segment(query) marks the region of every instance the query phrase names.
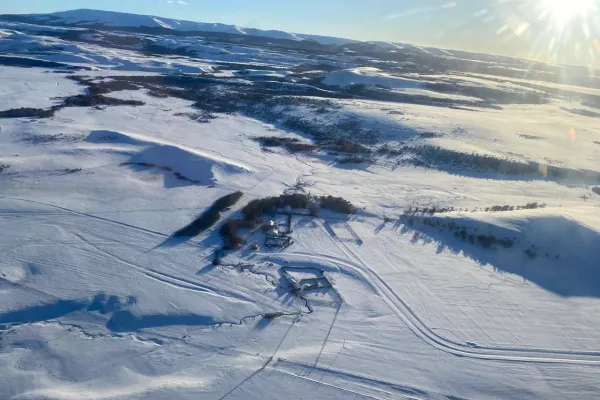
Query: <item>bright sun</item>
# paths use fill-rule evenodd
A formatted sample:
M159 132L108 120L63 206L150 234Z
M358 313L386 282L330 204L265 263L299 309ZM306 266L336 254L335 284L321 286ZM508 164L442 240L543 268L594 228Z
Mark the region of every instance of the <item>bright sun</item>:
M590 13L596 11L596 0L541 0L541 6L544 12L548 14L557 22L561 25L565 25L576 16L585 16Z

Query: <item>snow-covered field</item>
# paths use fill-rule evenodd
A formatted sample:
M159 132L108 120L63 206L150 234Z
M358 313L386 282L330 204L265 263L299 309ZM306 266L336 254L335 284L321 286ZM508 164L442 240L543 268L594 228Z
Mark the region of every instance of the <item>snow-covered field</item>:
M39 35L33 26L5 21L0 49L18 61L0 57L0 78L0 276L0 399L545 399L552 398L593 399L600 390L600 315L600 195L600 129L592 98L552 92L543 96L525 79L446 72L422 73L407 65L391 71L342 52L325 57L278 48L220 43L192 45L191 38L128 33L122 35L161 44L163 51L186 47L198 54L159 54L110 43L116 31L88 33L83 39ZM320 216L293 215L292 246L272 249L262 246L262 232L251 232L241 250L221 252L220 226L252 200L294 192L344 197L360 210L350 217L324 210ZM196 237L181 239L172 236L223 196L238 190L244 194L239 203L223 212L219 222ZM312 151L291 152L283 147L261 146L256 137L284 137L316 145ZM285 273L304 279L326 279L328 285L305 293L293 292ZM334 148L324 135L362 146L359 160L341 161L352 154ZM544 83L547 87L592 96L600 88ZM54 111L45 117L15 114L20 108ZM520 166L522 173L507 173L494 159ZM17 66L26 58L60 65ZM230 110L229 96L242 105ZM258 251L247 246L257 240Z

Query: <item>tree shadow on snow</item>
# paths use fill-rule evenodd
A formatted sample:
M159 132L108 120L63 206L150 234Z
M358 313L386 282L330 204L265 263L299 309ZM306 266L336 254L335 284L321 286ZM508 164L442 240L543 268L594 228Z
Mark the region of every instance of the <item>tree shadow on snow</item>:
M19 310L0 314L0 324L31 323L45 321L59 318L74 312L85 310L94 312L97 311L104 314L116 311L135 303L136 299L130 296L125 299L117 296L109 295L102 293L98 293L91 299L69 300L58 300L52 303L27 307Z
M28 307L15 311L8 312L0 315L0 323L30 323L44 321L58 318L64 316L73 312L80 311L86 308L89 304L88 302L80 300L58 300L53 303Z
M209 316L191 314L171 315L166 314L138 315L134 315L131 311L125 310L116 312L107 323L105 327L114 332L132 332L147 328L153 328L177 325L182 326L213 326L222 323Z
M412 224L408 224L407 220L394 225L401 234L412 235L411 243L436 244L438 253L445 251L463 255L483 266L490 265L495 271L515 274L557 295L568 297L600 297L600 234L573 220L558 216L545 216L534 218L509 221L518 225L517 230L507 228L468 218L441 218L442 226L430 226L424 224L416 218L411 220ZM477 235L493 235L500 239L510 239L515 243L512 247L494 246L484 247L476 241L462 239L460 235L443 226L452 223L461 226L468 226L469 230Z
M271 318L263 317L255 324L254 329L255 330L263 330L270 326L274 320L274 318Z

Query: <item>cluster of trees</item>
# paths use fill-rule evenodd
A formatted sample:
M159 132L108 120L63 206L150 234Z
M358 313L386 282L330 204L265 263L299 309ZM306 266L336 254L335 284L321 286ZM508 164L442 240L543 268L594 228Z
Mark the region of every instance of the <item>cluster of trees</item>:
M284 194L279 196L253 200L246 205L242 210L246 220L255 220L260 218L265 214L287 207L294 209L301 209L309 211L311 215L319 215L319 208L328 209L346 215L354 214L356 211L356 207L346 200L340 197L327 196L315 197L309 194L299 193L292 194Z
M464 153L432 145L410 146L406 145L393 149L385 145L378 149L379 153L397 156L405 156L403 162L426 168L447 169L448 167L472 170L482 172L492 171L505 175L524 175L528 174L554 178L565 178L577 180L590 180L600 182L600 173L595 171L565 168L531 162L523 162L501 158L490 155L471 153Z
M535 174L540 172L538 163L524 163L500 158L489 155L485 155L474 153L464 153L432 145L412 146L403 146L400 150L405 154L414 155L410 159L414 165L432 168L440 168L446 166L450 166L484 172L489 171L498 172L507 175Z
M224 240L224 250L232 250L237 249L244 243L244 239L237 233L241 229L254 229L262 223L262 220L245 220L233 219L226 222L220 229L220 233Z
M292 194L285 194L275 197L268 197L261 199L255 199L248 203L242 210L246 220L255 220L260 218L265 214L274 212L278 209L282 209L288 206L292 209L309 209L314 216L318 213L318 208L310 195L299 193L294 193Z
M495 206L489 207L484 210L487 212L502 212L518 210L527 210L547 207L548 206L544 203L532 202L522 206L510 206L506 205L500 206Z
M353 204L346 200L340 197L335 197L328 195L330 196L320 196L319 200L321 208L327 209L343 214L348 215L356 213L356 208Z
M242 229L253 229L263 224L263 215L285 208L308 210L311 215L318 215L320 210L319 207L332 210L344 214L352 214L356 212L356 208L349 202L341 197L323 196L317 198L307 194L299 193L295 193L252 200L242 209L243 219L233 219L226 222L220 229L220 233L225 242L224 249L229 250L237 249L244 243L244 239L237 233Z
M48 118L53 116L57 110L57 105L47 110L35 108L22 108L0 111L0 118Z
M410 206L404 213L404 215L426 214L430 215L447 213L456 211L473 212L479 211L486 212L503 212L519 210L528 210L548 207L545 203L531 202L524 205L517 206L503 205L499 205L478 209L479 208L471 209L457 209L453 207L437 207L433 206L429 207L416 207Z
M298 138L287 137L267 136L261 136L259 137L254 137L253 140L257 141L264 147L283 147L290 152L293 153L305 151L313 151L317 149L317 146L313 144L301 142Z
M373 158L367 156L357 155L348 155L350 156L338 157L336 160L337 163L342 164L370 164L374 162Z
M436 228L445 228L454 233L454 236L464 241L468 241L472 244L478 245L485 248L490 248L496 245L506 248L512 247L515 243L513 239L507 238L499 238L490 234L486 235L469 233L470 229L466 226L460 225L453 221L447 223L438 218L423 218L422 222L425 225Z
M63 133L53 134L37 134L32 133L28 134L24 134L20 141L30 144L35 145L62 141L63 142L74 142L83 140L86 136L79 134L67 134Z
M365 128L359 118L349 118L328 124L321 120L304 118L293 116L284 119L283 126L288 129L301 132L312 136L319 148L326 150L345 153L363 153L367 154L372 152L372 149L367 146L377 143L380 139L381 133L377 130Z

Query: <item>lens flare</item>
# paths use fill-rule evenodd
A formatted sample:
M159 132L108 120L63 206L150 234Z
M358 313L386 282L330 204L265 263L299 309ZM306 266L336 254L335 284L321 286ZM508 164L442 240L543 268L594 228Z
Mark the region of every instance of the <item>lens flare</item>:
M541 0L541 9L548 15L560 26L564 26L577 16L585 16L596 10L596 5L594 0Z

